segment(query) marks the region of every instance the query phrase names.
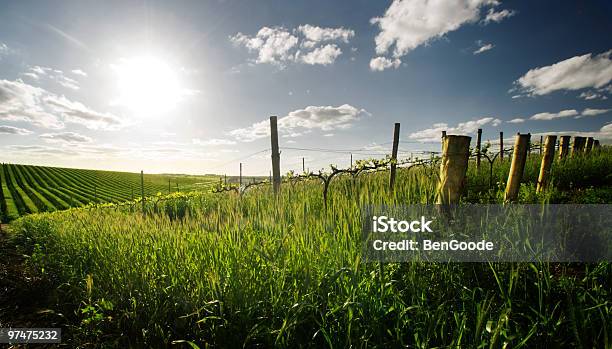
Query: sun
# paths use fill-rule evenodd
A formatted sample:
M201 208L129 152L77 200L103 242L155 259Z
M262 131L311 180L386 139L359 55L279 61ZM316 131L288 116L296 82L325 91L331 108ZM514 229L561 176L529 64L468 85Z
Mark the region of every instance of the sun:
M153 56L140 56L127 59L121 59L119 63L112 66L116 76L117 87L119 95L116 104L124 106L136 113L145 116L168 111L174 108L178 102L181 96L181 89L177 75L169 64L158 58Z

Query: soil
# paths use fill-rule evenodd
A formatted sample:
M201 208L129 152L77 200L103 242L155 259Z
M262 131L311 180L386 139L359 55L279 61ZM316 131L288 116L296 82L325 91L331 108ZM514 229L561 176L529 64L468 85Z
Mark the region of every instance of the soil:
M50 304L51 287L49 282L29 271L25 262L27 257L18 253L8 240L7 226L3 224L0 233L0 328L60 327L61 317L48 309L46 305ZM53 348L57 345L20 345L10 346L6 344L0 344L0 347L7 346L11 348Z

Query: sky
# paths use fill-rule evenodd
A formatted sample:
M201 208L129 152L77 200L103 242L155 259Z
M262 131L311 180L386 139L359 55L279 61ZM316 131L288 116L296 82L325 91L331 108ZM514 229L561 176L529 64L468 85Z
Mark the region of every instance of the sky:
M155 173L238 174L240 161L245 175L268 175L270 168L269 116L278 115L282 172L302 169L302 157L307 168L315 171L331 164L348 167L351 158L381 158L390 152L394 122L401 122L400 157L440 149L440 133L473 135L482 127L484 139L496 143L502 130L510 143L513 134L530 132L536 141L544 134L591 136L612 144L612 3L605 1L499 1L493 0L297 1L22 1L0 1L0 162Z

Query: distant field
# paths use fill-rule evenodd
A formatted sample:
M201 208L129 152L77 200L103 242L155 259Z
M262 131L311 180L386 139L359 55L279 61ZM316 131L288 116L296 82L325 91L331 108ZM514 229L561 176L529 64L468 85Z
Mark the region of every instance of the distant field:
M1 181L0 200L0 218L2 222L6 222L26 214L59 210L86 205L92 203L121 202L131 200L140 197L140 173L135 173L77 169L9 164L0 164L0 177ZM158 193L168 194L170 192L208 190L213 185L218 183L218 176L210 175L199 176L166 174L144 174L144 186L145 196L154 195Z

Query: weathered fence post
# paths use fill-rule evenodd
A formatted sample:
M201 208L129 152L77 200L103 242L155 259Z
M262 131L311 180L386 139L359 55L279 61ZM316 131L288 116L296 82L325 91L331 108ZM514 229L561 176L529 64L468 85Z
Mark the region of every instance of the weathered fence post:
M530 137L529 138L527 142L527 154L529 154L530 156L531 152L531 145L532 145ZM530 133L527 134L530 135Z
M503 132L500 131L500 154L499 152L500 161L502 161L504 157L504 147L503 136Z
M530 134L522 134L518 133L516 137L511 165L504 196L504 201L509 202L517 199L521 181L527 157L527 154L529 146Z
M271 153L272 162L272 166L273 188L275 193L279 193L281 181L280 174L280 155L278 141L277 116L270 116L271 143L271 147L272 155Z
M172 179L168 178L168 194L172 193L171 192L171 180Z
M576 136L575 136L573 140L572 148L572 152L571 156L573 157L576 156L584 150L585 142L586 141L584 137Z
M584 153L588 153L592 150L594 142L594 138L592 137L588 137L586 140L586 146L584 151L586 152Z
M394 128L393 141L390 170L389 187L391 191L394 189L394 185L396 176L396 165L398 149L399 142L400 128L400 123L395 123Z
M302 165L303 173L304 173L306 172L305 167L305 159L303 156L302 161Z
M541 164L537 185L536 190L538 193L543 191L548 183L548 179L552 162L554 158L555 146L557 137L552 135L546 136L546 137Z
M544 142L543 136L540 136L539 150L539 154L542 155L543 149L543 140Z
M242 163L240 163L240 167L239 180L239 186L242 187Z
M569 146L571 137L569 136L560 136L559 147L559 160L562 160L567 157L567 156L569 152Z
M145 201L144 184L144 173L142 169L141 172L141 193L142 211L144 216L145 210Z
M224 174L224 185L227 186L227 176L228 175Z
M480 127L477 131L477 146L476 144L477 150L477 161L476 166L477 164L477 170L480 169L481 157L481 144L482 130Z
M438 188L438 194L437 203L443 205L458 203L461 195L467 170L469 157L469 148L471 140L469 136L448 135L443 140L443 145L440 172L440 182Z
M354 154L350 153L350 167L352 170L353 166L353 155Z

